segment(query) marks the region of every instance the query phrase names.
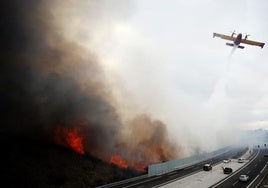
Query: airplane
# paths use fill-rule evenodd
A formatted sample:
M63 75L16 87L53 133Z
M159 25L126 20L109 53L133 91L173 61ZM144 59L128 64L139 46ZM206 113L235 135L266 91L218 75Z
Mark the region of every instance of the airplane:
M239 45L242 43L250 45L258 46L262 48L264 47L265 43L249 40L247 39L249 35L247 33L244 38L242 38L242 34L240 32L236 37L233 35L237 35L236 34L234 30L231 35L231 36L226 35L217 33L214 32L213 34L213 38L216 37L218 37L225 40L229 40L233 42L234 43L228 43L227 41L226 45L231 46L235 46L241 49L244 49L244 46Z

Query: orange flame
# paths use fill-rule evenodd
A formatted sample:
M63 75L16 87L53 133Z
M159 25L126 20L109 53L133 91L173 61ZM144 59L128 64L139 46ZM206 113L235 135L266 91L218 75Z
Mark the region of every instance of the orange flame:
M57 144L62 145L66 147L68 147L72 149L76 152L80 154L85 154L85 151L83 145L83 137L79 134L80 130L77 128L72 128L74 129L63 127L58 127L55 131L55 140Z
M110 163L115 165L121 168L125 168L132 167L136 169L138 171L145 172L145 166L143 164L132 161L129 163L125 160L119 155L118 154L113 156L112 156L110 160Z
M146 170L145 169L145 165L137 162L132 161L130 166L132 166L138 171L145 172Z
M122 168L128 168L128 166L127 162L123 159L122 158L120 155L115 155L111 157L110 162L112 164L114 164Z

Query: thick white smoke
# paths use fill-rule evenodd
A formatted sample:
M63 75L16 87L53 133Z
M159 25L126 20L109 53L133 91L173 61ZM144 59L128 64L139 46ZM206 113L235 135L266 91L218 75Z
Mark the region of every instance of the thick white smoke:
M190 154L207 150L212 150L235 142L232 133L236 131L236 126L231 124L234 110L232 100L229 96L230 83L233 78L232 67L232 57L236 48L234 47L225 59L220 59L220 53L214 50L212 46L206 44L211 38L204 40L202 35L207 34L201 27L193 31L186 29L199 24L197 20L189 18L186 24L182 18L187 15L180 14L176 17L174 12L184 12L180 8L181 3L176 3L172 6L162 6L157 1L155 5L167 14L159 16L148 10L146 6L138 1L102 1L69 1L65 4L58 0L51 7L51 11L55 18L56 23L65 38L71 42L75 42L96 53L104 72L112 93L116 100L111 99L124 124L140 113L145 113L167 124L170 139L184 146L185 151ZM174 31L174 24L185 26ZM207 19L211 15L201 14ZM129 131L122 129L123 133ZM188 8L191 6L182 4Z

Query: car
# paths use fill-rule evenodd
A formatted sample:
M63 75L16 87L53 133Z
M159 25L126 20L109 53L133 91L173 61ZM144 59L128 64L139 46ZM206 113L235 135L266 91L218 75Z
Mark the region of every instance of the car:
M223 171L224 171L224 174L229 174L233 172L232 168L228 167L225 167Z
M238 159L238 163L243 163L244 161L244 159L240 158Z
M206 164L203 166L203 170L206 171L212 170L212 168L211 164Z
M249 180L249 176L247 175L240 175L239 180L243 182L245 182Z
M223 163L228 163L232 161L229 159L225 159L224 158Z

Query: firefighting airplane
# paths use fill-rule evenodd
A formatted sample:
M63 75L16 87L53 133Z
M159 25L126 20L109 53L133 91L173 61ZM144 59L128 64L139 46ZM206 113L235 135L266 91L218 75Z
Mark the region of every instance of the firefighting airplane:
M262 48L264 47L265 43L249 40L247 40L248 34L246 34L244 38L242 38L242 34L240 32L236 37L233 35L237 35L236 34L234 30L231 35L232 36L225 35L223 34L213 33L213 38L215 37L219 37L219 38L232 41L234 43L228 43L227 41L226 45L230 46L234 47L233 46L237 47L241 49L244 49L244 46L241 46L240 43L242 43L250 45L258 46Z

